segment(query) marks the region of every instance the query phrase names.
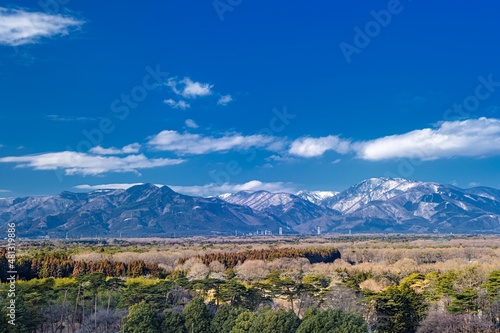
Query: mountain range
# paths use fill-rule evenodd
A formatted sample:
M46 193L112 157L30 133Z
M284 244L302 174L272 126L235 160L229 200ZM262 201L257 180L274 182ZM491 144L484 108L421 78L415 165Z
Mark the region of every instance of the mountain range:
M315 234L319 228L323 233L500 233L500 190L487 187L478 187L463 189L454 186L430 182L420 182L397 178L372 178L363 181L341 192L325 191L300 191L296 193L274 193L263 191L244 191L212 197L189 196L175 192L167 186L160 187L152 184L135 185L125 190L101 190L85 193L62 192L58 195L0 199L0 231L4 232L9 222L15 222L19 237L40 237L45 236L61 238L94 237L138 237L153 236L168 237L206 235L278 234L280 229L283 234Z

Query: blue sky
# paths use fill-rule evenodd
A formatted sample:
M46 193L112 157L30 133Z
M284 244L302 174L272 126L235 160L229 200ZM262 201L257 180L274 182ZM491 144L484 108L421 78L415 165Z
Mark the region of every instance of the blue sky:
M184 193L206 195L248 189L287 190L341 190L366 178L387 176L446 183L464 187L480 185L500 188L500 42L497 31L497 15L500 5L491 1L449 4L420 0L305 3L236 0L192 1L105 2L42 0L28 7L24 1L2 3L0 16L0 197L45 194L147 182L170 185Z

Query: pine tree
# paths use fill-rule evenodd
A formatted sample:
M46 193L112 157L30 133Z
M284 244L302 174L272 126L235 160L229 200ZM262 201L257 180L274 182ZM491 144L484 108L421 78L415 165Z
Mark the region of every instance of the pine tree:
M129 313L127 317L126 316L125 332L130 333L159 333L159 324L157 316L152 307L144 301L129 307Z
M160 332L163 333L186 333L186 331L184 319L182 315L176 312L170 311L169 312L168 310L164 312L164 317L161 325L161 329Z
M416 331L419 323L423 318L427 309L427 305L422 295L416 293L409 287L404 285L400 287L390 287L378 295L374 297L376 310L378 319L378 325L377 332L386 333L412 333Z
M361 316L345 312L341 310L334 310L330 309L322 312L312 311L308 311L307 316L305 315L303 321L297 330L297 333L366 333L368 328L364 320Z
M210 327L211 317L208 308L204 302L203 298L195 298L187 305L183 311L183 315L185 320L185 325L187 332L192 333L206 333L210 332Z
M294 333L297 329L300 324L300 319L291 311L287 311L280 309L276 311L270 310L259 311L258 315L253 321L249 331L249 333Z
M246 311L241 313L240 314L235 321L234 325L231 330L230 333L248 333L252 325L254 318L255 320L255 314L250 311Z
M212 333L229 333L235 324L237 318L242 311L229 305L224 305L219 308L214 317L211 323Z

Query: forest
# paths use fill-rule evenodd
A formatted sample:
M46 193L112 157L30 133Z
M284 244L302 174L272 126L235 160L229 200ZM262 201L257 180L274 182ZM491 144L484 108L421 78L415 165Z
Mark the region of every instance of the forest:
M170 239L26 240L19 243L16 264L17 275L14 287L9 279L5 248L0 254L0 332L48 332L52 333L115 332L143 333L170 332L229 333L252 332L315 332L372 332L403 333L500 332L500 238L492 236L353 235L347 236L296 237L243 237ZM15 326L12 321L8 294L15 290Z

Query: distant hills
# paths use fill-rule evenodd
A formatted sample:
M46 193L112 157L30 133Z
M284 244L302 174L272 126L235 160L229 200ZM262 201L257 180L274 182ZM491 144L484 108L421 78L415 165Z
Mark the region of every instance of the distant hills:
M300 191L296 194L245 191L207 198L190 196L177 193L166 186L160 187L150 184L138 185L125 190L103 190L86 193L63 192L59 195L0 199L0 231L5 230L8 222L16 222L19 237L40 237L45 236L62 238L93 237L135 237L156 236L171 237L201 235L230 235L268 232L276 235L281 227L283 234L314 234L319 226L322 232L349 233L500 233L500 190L486 187L463 189L454 186L428 182L417 182L404 179L372 178L363 181L341 192L317 191Z

